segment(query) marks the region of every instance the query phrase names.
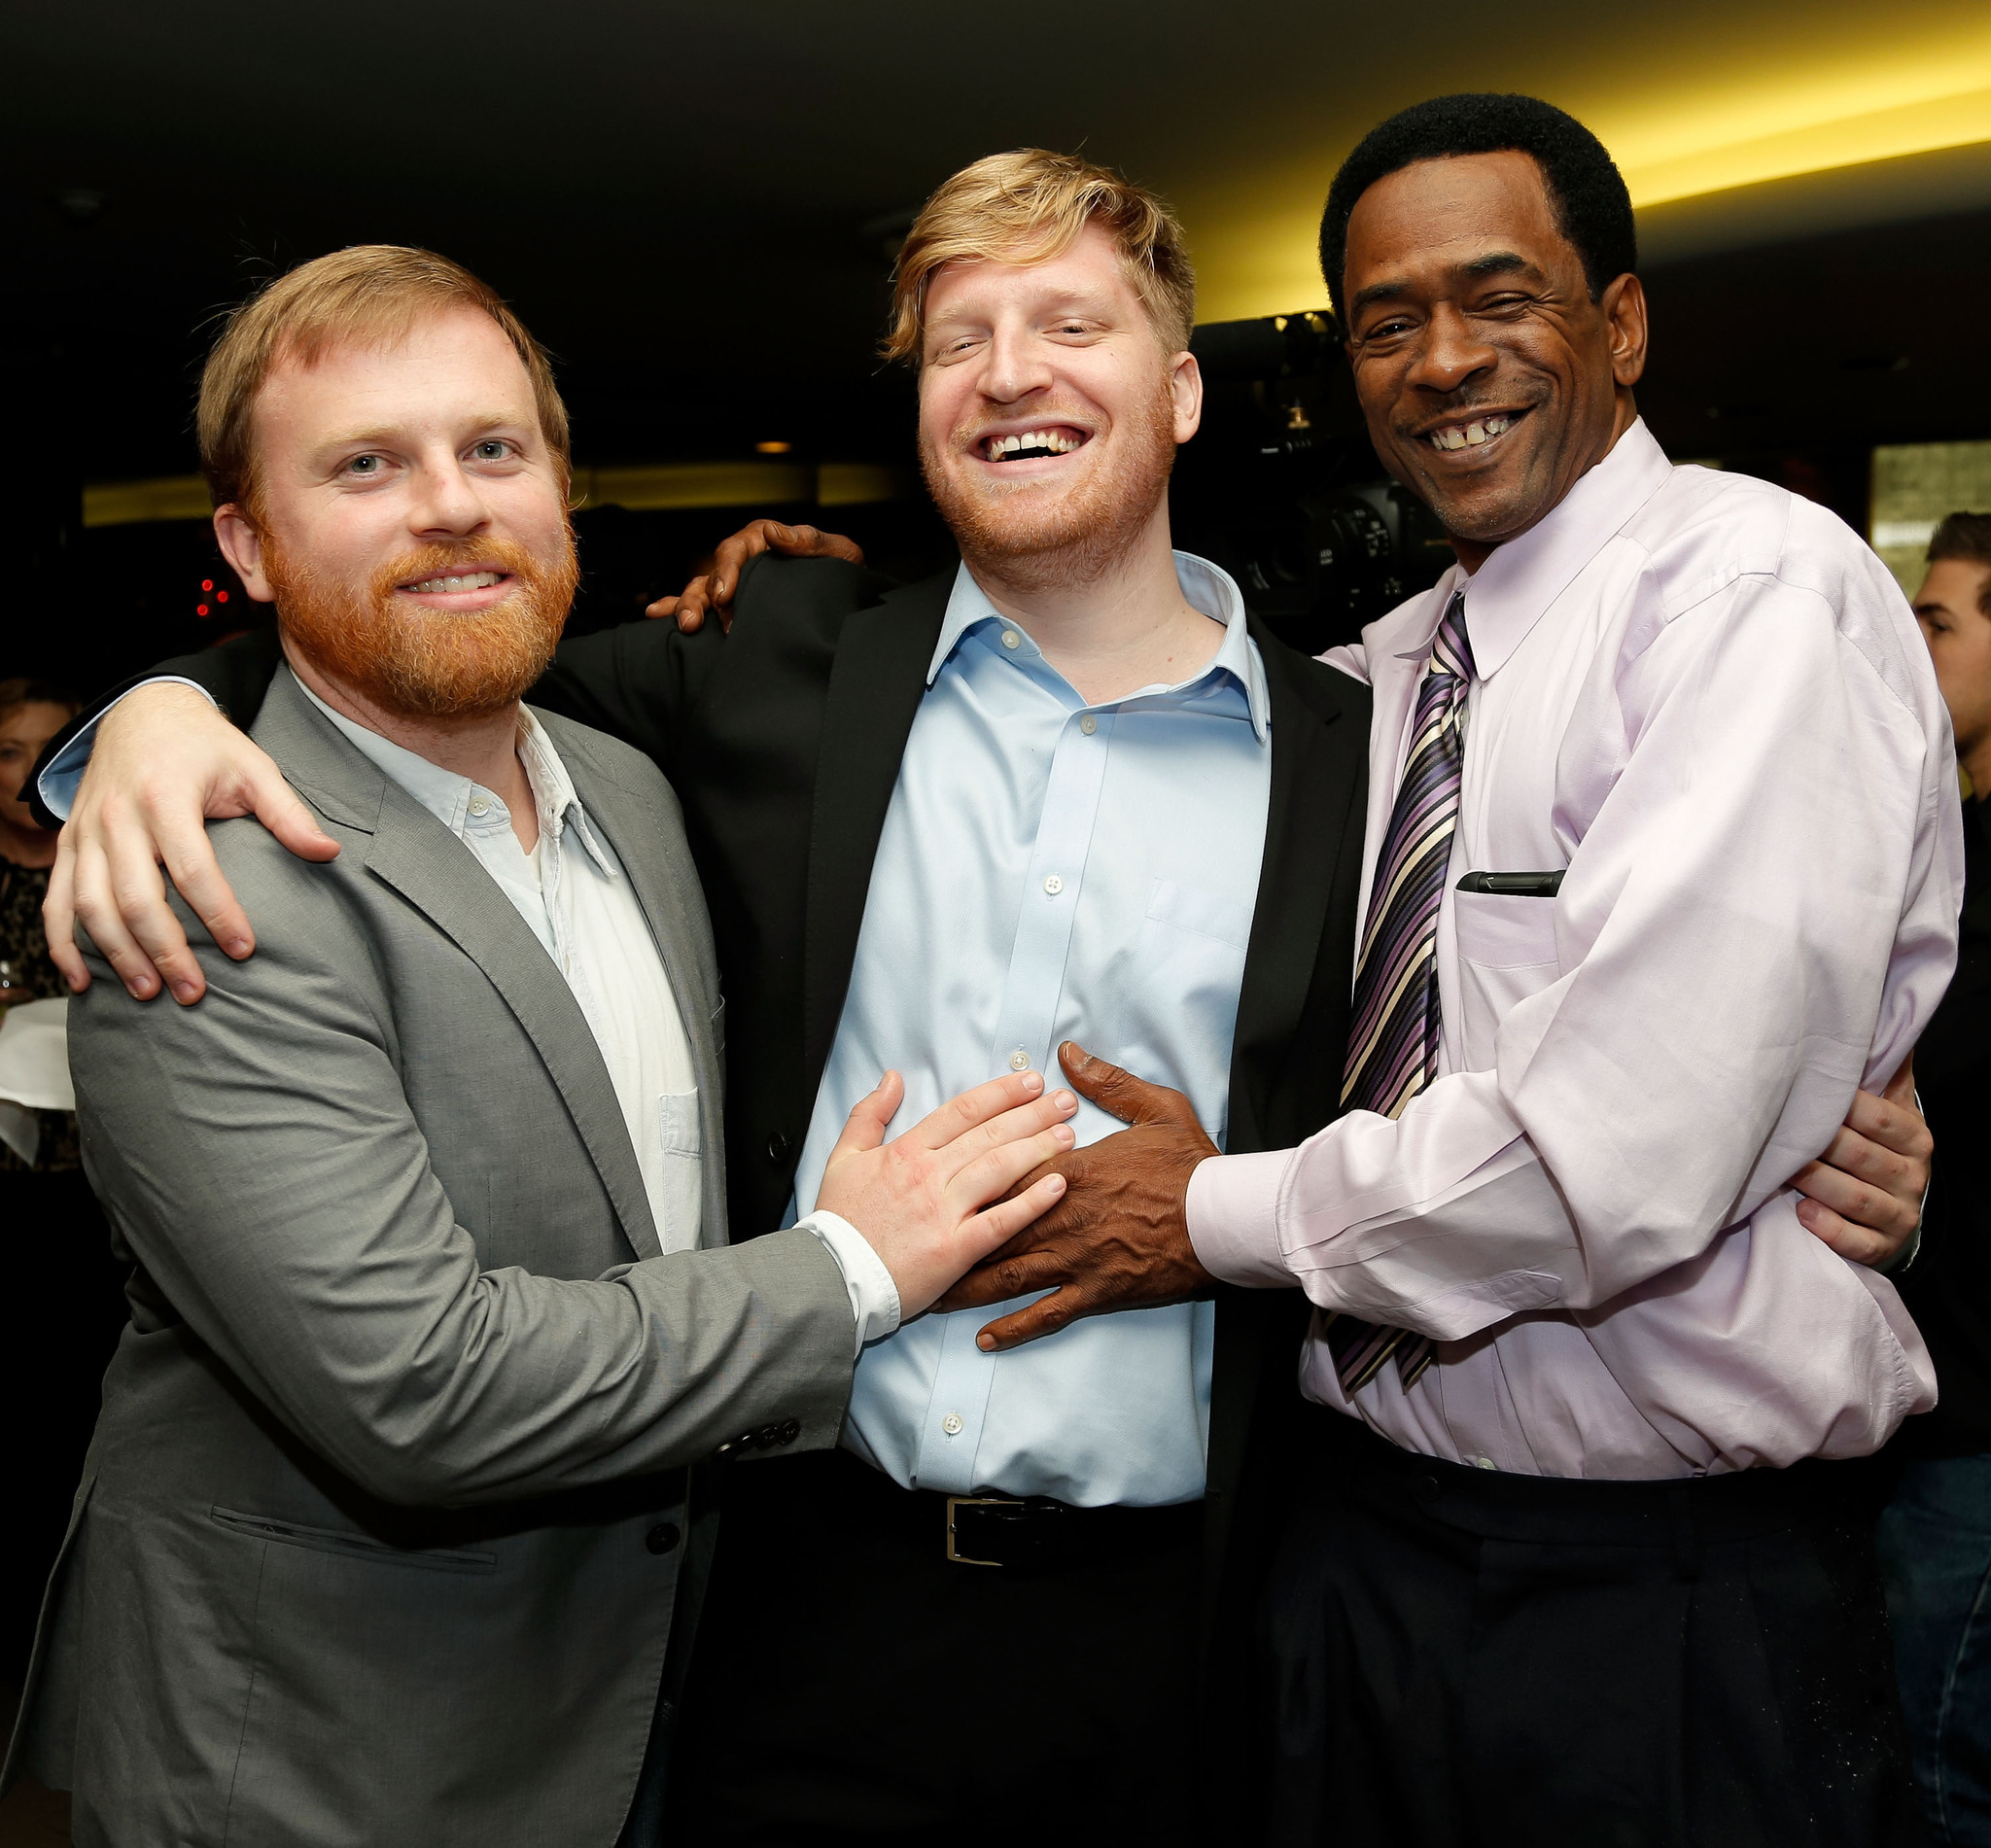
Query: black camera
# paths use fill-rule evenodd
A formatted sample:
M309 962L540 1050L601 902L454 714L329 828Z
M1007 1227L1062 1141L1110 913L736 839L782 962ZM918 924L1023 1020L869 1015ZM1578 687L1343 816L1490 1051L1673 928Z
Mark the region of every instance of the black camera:
M1248 608L1288 644L1310 654L1354 639L1364 625L1437 579L1453 559L1442 530L1422 503L1381 475L1359 413L1336 324L1327 311L1202 325L1191 339L1206 384L1202 433L1179 456L1171 493L1171 517L1179 544L1221 565L1239 583Z

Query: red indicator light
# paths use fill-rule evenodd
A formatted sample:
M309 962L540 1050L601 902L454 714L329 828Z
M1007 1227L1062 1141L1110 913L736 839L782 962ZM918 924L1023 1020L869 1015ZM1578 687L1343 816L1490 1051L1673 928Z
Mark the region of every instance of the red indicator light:
M205 603L197 604L195 612L198 617L207 617L210 612L210 607Z
M210 592L214 590L214 581L210 579L202 579L200 586L201 592Z
M222 604L227 603L230 594L225 590L216 593L216 602Z

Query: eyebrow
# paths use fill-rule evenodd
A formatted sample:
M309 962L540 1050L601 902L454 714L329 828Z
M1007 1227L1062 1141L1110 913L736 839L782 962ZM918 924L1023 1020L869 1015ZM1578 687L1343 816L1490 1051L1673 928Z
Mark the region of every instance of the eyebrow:
M377 425L339 434L315 446L318 454L357 444L367 446L387 445L405 438L406 429L391 425ZM491 410L467 420L466 427L479 432L510 428L531 429L531 419L517 412L506 412Z

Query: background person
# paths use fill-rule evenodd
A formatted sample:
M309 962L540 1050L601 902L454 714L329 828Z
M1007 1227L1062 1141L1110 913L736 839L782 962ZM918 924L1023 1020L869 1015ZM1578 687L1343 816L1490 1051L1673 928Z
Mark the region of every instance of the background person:
M1982 1848L1991 1841L1991 858L1987 858L1985 810L1991 795L1991 514L1962 512L1944 519L1931 540L1926 577L1913 601L1952 722L1967 790L1962 801L1965 882L1957 973L1917 1046L1916 1074L1922 1108L1941 1146L1925 1209L1923 1250L1899 1286L1929 1345L1940 1392L1936 1410L1908 1421L1890 1449L1902 1460L1900 1479L1880 1522L1879 1538L1903 1699L1925 1814L1935 1840Z
M0 1224L4 1222L16 1302L36 1305L32 1318L17 1316L0 1350L0 1402L17 1409L8 1459L10 1516L0 1526L0 1709L24 1682L35 1621L98 1406L100 1381L125 1315L121 1271L112 1257L108 1229L82 1170L74 1114L42 1109L32 1113L32 1158L0 1140ZM67 996L68 987L49 956L40 913L58 841L31 813L26 787L30 770L48 741L74 716L78 704L65 689L33 678L0 679L0 1005Z

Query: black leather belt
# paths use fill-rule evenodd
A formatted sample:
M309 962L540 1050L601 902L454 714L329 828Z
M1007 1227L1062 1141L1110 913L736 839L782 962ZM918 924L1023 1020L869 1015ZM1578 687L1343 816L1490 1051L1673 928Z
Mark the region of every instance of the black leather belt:
M1201 1503L1157 1507L1077 1507L1046 1498L1020 1499L986 1496L946 1496L946 1557L958 1563L1024 1570L1143 1553L1192 1542L1202 1517Z

